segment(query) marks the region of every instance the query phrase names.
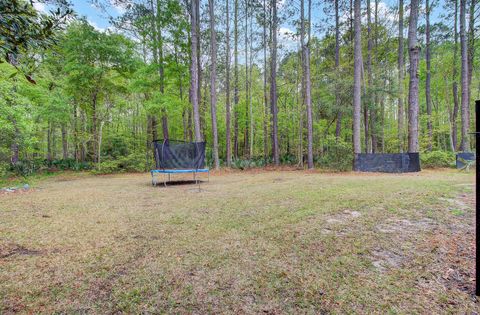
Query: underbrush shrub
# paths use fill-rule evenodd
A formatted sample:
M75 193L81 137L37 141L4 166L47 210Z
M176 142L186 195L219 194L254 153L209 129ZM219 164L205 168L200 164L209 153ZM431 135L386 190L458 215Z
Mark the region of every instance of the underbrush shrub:
M91 163L85 162L76 161L75 159L60 159L56 160L38 159L32 159L28 160L21 160L14 164L9 164L8 172L13 175L20 176L28 176L42 172L47 171L59 171L68 170L79 171L88 170L92 168Z
M267 166L268 160L265 160L262 156L262 158L242 159L234 159L231 164L231 168L235 169L246 170L244 169L259 168Z
M135 153L112 160L106 160L100 163L91 173L98 174L109 174L127 172L143 172L146 168L145 155L140 153Z
M0 163L0 178L3 178L8 176L10 171L10 167L9 163L1 162Z
M328 137L325 142L323 148L323 152L320 157L316 158L316 164L321 168L336 171L348 171L352 169L353 154L351 145L341 140L336 141L335 137Z
M433 151L429 152L420 153L421 165L422 168L440 168L455 167L455 153L451 152L439 151Z

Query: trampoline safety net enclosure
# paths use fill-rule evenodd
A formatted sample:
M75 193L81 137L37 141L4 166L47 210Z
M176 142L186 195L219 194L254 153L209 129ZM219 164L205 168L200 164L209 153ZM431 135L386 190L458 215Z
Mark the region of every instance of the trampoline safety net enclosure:
M367 154L355 154L354 165L354 170L364 172L376 172L395 173L418 172L421 170L419 153L407 153L385 154Z
M175 140L156 140L154 143L154 151L155 155L156 169L173 169L192 170L203 169L205 165L205 152L206 142L186 142Z

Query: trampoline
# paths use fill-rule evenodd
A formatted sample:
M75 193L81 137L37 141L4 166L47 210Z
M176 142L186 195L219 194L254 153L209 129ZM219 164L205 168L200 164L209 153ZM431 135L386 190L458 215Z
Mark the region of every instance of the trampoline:
M171 174L178 174L193 173L193 180L196 184L200 184L197 174L200 173L207 173L209 181L209 169L205 167L205 152L206 142L187 142L183 141L166 139L167 140L158 140L154 141L154 154L156 165L156 169L150 171L152 176L152 185L155 186L159 183L157 178L159 174L163 174L164 179L162 184L166 187L168 182L171 182Z

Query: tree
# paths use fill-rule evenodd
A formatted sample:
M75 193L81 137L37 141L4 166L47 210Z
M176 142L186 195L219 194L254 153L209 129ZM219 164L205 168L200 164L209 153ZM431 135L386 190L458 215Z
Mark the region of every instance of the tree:
M190 97L193 109L194 131L195 137L195 141L200 142L202 141L201 128L200 124L199 101L199 87L198 62L198 58L197 54L198 50L198 32L197 25L199 0L191 0L190 12L191 22L191 54L190 77Z
M303 78L302 82L304 85L303 89L304 97L304 102L306 106L307 116L307 165L309 169L314 169L313 160L313 128L312 113L311 90L310 67L309 41L310 39L308 35L307 43L305 43L305 29L304 6L304 0L301 0L300 4L301 10L301 42L303 58ZM310 0L309 1L309 14L310 12ZM308 20L308 24L310 25L310 20ZM309 16L310 19L310 13Z
M454 104L450 120L451 120L452 138L452 143L453 151L457 150L457 122L459 103L458 93L457 70L457 65L458 43L458 32L457 28L458 22L458 0L454 0L454 34L453 32L454 39L453 46L454 44L453 51L453 59L452 66L453 64L452 75L452 90L453 102Z
M271 28L272 32L271 55L271 62L270 69L271 73L270 90L270 96L272 119L272 148L274 164L277 166L280 164L279 150L278 129L278 118L277 95L277 80L276 76L277 60L277 36L278 28L277 5L276 0L271 0L272 12L272 23Z
M361 4L361 0L354 0L354 79L353 102L353 150L355 154L361 153L360 132L360 122L361 100L361 78L362 58L361 35L361 10L360 8Z
M336 74L335 101L337 113L335 137L338 143L341 133L342 115L343 115L340 102L340 97L338 89L340 58L340 29L339 6L339 0L334 0L335 14L335 66Z
M426 0L426 24L425 28L426 42L426 50L425 54L426 66L426 75L425 90L427 113L427 119L428 141L428 146L427 150L432 151L433 130L432 127L432 112L431 89L431 73L430 40L430 14L431 8L428 0Z
M468 71L468 49L466 31L466 0L460 0L460 37L461 59L461 120L462 124L461 133L461 140L460 151L467 151L470 149L468 132L469 130L469 94Z
M226 44L226 71L225 69L226 77L226 83L225 81L226 89L226 102L225 100L226 108L226 134L225 132L226 138L226 161L227 167L231 167L231 120L230 87L230 29L229 8L229 4L230 0L226 0L226 29L225 33L226 41L225 46Z
M403 15L404 11L404 5L403 0L399 0L399 21L398 44L398 80L398 95L397 99L398 107L398 129L399 151L403 153L404 143L404 93L403 89L404 83L404 50L403 27L404 19Z
M419 152L419 143L418 139L419 135L418 124L419 114L418 93L419 87L418 70L420 47L417 41L417 32L418 14L419 4L418 0L412 0L410 7L409 27L408 34L409 62L410 63L409 70L409 92L408 103L409 107L408 128L408 152L414 153L415 152Z
M62 30L68 17L72 15L73 11L71 10L67 1L61 0L52 1L52 5L58 6L55 11L51 11L51 15L39 13L33 6L32 2L21 0L0 1L0 61L5 60L17 68L20 66L19 58L30 50L41 49L45 50L52 46L56 43L58 31ZM28 81L34 82L27 70L26 77Z
M219 169L220 165L219 161L218 146L218 132L217 127L216 104L217 101L216 96L216 56L217 52L216 41L215 23L214 4L214 0L209 0L209 5L210 27L211 37L210 41L211 49L211 59L210 82L211 111L212 128L213 146L213 153L215 169Z
M239 151L239 142L238 138L239 130L238 122L239 88L239 84L238 61L238 0L234 0L234 156L238 159Z

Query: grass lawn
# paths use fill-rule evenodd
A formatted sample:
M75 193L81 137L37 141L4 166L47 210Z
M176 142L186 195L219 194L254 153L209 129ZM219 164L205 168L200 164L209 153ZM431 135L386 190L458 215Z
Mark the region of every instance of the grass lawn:
M326 313L473 313L480 309L474 297L474 175L450 170L398 175L341 173L336 174L296 171L219 172L211 175L209 183L204 183L200 193L196 185L150 186L150 174L102 176L65 174L38 181L29 192L0 194L0 313L26 312L99 313L223 313L237 314L268 313L273 314Z

